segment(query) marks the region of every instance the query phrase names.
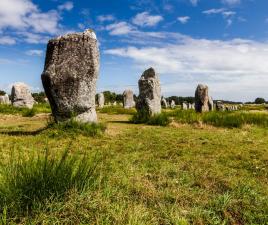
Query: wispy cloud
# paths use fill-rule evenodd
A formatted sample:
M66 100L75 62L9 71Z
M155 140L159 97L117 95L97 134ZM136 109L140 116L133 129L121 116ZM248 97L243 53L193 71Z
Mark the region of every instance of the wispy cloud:
M182 17L178 17L177 19L180 23L185 24L190 20L190 17L188 16L184 16Z
M129 34L132 30L133 32L133 27L129 24L126 22L117 22L119 23L114 23L107 26L106 27L105 29L108 30L111 35L120 35Z
M227 10L228 9L222 8L216 8L218 9L213 8L213 9L206 10L201 13L208 15L213 15L218 14L222 15L224 19L225 19L227 23L227 27L231 26L233 22L233 19L232 19L236 14L236 12Z
M139 26L146 27L151 27L156 25L163 20L163 17L160 15L151 15L147 12L143 12L138 14L132 19L132 23Z
M199 0L190 0L190 2L193 6L197 6Z
M112 15L99 15L97 18L97 19L99 22L114 21L115 19L116 18Z
M26 54L30 56L42 56L43 55L43 51L41 50L35 49L30 50L26 51Z
M68 1L63 4L58 6L58 9L62 11L64 10L69 11L71 11L72 10L74 6L73 2L69 1Z
M12 45L16 44L16 40L12 37L8 36L4 36L0 37L0 45Z
M236 5L241 3L241 0L222 0L222 3L226 4L231 6Z

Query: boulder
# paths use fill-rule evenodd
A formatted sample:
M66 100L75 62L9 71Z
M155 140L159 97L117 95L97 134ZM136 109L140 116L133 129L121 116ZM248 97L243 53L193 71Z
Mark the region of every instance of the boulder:
M134 97L133 92L132 90L125 90L123 93L123 107L127 109L135 107Z
M152 68L147 69L149 70L144 71L138 83L139 85L139 94L136 106L138 112L144 113L150 116L161 113L161 90L159 78L154 69Z
M199 84L196 89L195 94L195 108L196 112L205 112L209 111L209 99L208 86L200 84Z
M98 93L97 96L97 100L98 106L99 108L103 108L105 103L105 98L103 93Z
M164 108L164 109L168 108L168 105L166 99L163 97L162 96L161 103L162 108Z
M34 103L34 99L32 96L30 89L26 84L22 83L17 83L13 85L11 92L11 101L13 106L18 107L25 107L30 109L33 107Z
M173 99L170 104L170 108L174 109L176 106L175 101Z
M52 110L53 115L56 121L65 121L73 118L78 121L83 122L97 122L97 116L95 106L96 84L99 72L99 51L98 42L95 33L91 30L87 30L81 33L67 34L51 40L48 43L44 70L41 77L44 88Z

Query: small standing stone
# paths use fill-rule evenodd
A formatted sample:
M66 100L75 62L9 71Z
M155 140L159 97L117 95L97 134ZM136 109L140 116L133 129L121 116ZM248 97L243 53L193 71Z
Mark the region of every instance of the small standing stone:
M214 109L214 104L213 100L211 96L209 96L208 107L209 105L209 111L213 111Z
M176 106L175 101L173 99L170 104L170 106L173 110Z
M166 99L163 97L162 96L161 103L162 108L164 108L164 109L168 108L168 105Z
M138 83L139 85L139 94L136 106L138 112L146 113L146 114L150 116L161 113L161 91L160 82L158 76L153 68L149 68L148 70L144 71Z
M135 105L134 97L133 92L132 90L125 90L123 93L123 104L124 108L128 109L134 107Z
M11 92L11 101L13 106L17 107L21 107L32 108L34 104L34 99L32 96L30 89L26 84L22 83L17 83L13 85Z
M188 110L188 106L186 102L183 102L182 105L182 109L184 110Z
M9 105L10 103L9 97L8 94L3 95L5 96L0 96L0 104L4 104Z
M105 101L104 94L102 93L98 93L97 96L98 107L101 108L103 108L105 103Z

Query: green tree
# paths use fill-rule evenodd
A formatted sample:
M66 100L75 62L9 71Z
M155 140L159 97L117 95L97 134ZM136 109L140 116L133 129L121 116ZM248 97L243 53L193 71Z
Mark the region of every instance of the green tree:
M259 97L255 99L255 104L264 104L266 102L264 98L261 98Z
M2 96L6 94L6 92L2 90L0 90L0 96Z

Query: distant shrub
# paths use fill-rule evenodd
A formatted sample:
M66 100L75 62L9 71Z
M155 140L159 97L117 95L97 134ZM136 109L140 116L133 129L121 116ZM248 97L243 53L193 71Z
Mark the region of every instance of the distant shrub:
M0 166L0 175L1 179L0 186L0 209L7 209L8 216L17 216L20 214L31 214L31 211L37 208L42 208L46 203L64 198L70 190L75 190L79 192L82 192L90 187L94 183L95 175L96 162L89 160L87 156L81 157L69 154L69 150L66 150L59 158L49 155L47 151L35 157L31 156L27 159L24 157L10 157L9 163Z
M120 106L107 106L109 107L105 107L101 109L99 109L100 114L101 113L114 114L121 114L134 115L136 113L136 109L134 108L126 109Z
M166 113L163 113L157 114L153 116L149 116L147 112L145 111L138 111L140 112L135 113L131 119L130 118L130 122L137 124L144 123L150 125L167 126L171 121Z
M57 123L49 121L48 126L48 128L50 128L58 131L59 132L75 134L81 134L85 136L98 136L102 134L103 134L106 129L106 125L101 123L82 123L73 119L70 120L65 122L59 122Z

